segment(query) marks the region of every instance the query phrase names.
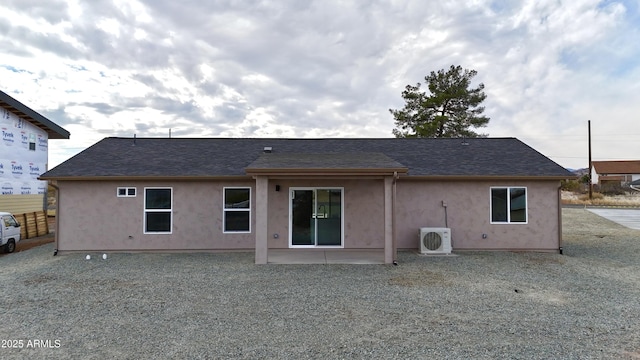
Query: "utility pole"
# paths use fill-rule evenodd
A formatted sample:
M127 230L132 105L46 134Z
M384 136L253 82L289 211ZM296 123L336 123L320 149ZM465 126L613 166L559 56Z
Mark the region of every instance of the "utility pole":
M589 128L589 200L590 202L593 198L593 182L591 179L591 173L593 168L593 164L591 160L591 120L588 120L587 124Z

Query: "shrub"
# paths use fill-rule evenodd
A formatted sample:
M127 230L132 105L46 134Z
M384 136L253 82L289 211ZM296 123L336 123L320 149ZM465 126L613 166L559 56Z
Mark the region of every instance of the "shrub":
M561 190L569 191L574 192L579 192L581 188L581 184L576 180L562 180L561 183Z
M585 184L589 184L590 180L590 175L588 174L583 175L580 179L579 182Z
M614 195L624 195L627 193L627 189L626 189L621 186L617 184L607 184L609 185L605 185L601 186L601 192L605 195L611 196Z

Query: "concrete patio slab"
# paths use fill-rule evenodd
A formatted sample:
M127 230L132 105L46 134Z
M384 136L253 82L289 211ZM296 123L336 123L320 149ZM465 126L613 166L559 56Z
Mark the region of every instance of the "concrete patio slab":
M315 250L293 249L270 249L268 252L268 263L273 264L384 264L384 252L381 250Z
M362 250L364 251L325 251L325 257L328 264L384 264L384 251L376 251L372 250L368 251Z

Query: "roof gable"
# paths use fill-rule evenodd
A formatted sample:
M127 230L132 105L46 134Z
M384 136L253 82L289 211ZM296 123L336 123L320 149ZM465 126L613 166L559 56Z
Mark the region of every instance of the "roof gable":
M476 138L464 140L456 139L409 138L347 139L342 138L318 139L232 138L106 138L42 175L42 179L71 178L134 177L202 177L247 176L247 169L283 167L294 154L298 156L298 163L292 162L290 166L334 169L342 167L361 168L407 168L409 176L477 176L548 177L569 178L574 177L570 172L515 138ZM264 154L264 147L271 148L272 154ZM275 155L268 162L266 155Z
M16 114L20 117L26 120L47 132L49 139L69 139L70 135L69 132L53 122L10 96L2 91L0 91L0 106Z

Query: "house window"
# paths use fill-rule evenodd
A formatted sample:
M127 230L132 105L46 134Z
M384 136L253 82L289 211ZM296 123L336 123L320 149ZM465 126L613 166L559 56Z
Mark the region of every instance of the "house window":
M144 233L171 233L172 225L172 188L145 188L145 197L144 201L145 205L144 214Z
M527 223L527 192L525 187L491 187L491 223Z
M30 133L29 136L29 150L31 151L35 151L36 149L36 136L34 133Z
M250 232L251 208L250 188L224 188L223 232L228 233L246 233Z
M136 195L136 188L134 187L118 187L117 190L117 196L120 197L135 197Z

